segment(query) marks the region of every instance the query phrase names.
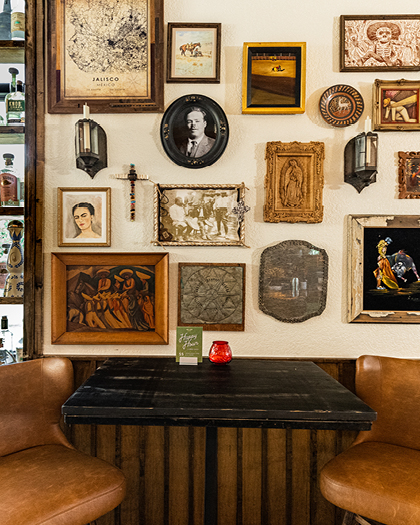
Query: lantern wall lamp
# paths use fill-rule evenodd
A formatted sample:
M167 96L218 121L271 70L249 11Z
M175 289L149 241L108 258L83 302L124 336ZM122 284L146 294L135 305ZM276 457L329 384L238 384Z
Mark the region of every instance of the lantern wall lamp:
M93 178L96 173L107 166L107 141L105 132L102 127L90 118L89 106L86 103L83 107L83 119L78 120L75 131L76 163L77 168L84 170Z

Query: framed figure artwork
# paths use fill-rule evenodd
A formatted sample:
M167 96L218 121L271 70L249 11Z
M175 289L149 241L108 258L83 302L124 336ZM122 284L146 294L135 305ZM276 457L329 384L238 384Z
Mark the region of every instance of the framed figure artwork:
M398 154L398 163L399 185L399 194L398 198L403 199L415 199L420 198L420 152L400 152Z
M245 188L244 184L234 185L160 185L155 187L155 226L154 245L201 246L244 246L244 198Z
M163 44L163 0L106 0L50 0L48 4L48 32L47 36L48 64L48 113L82 113L82 104L87 104L93 113L162 112L164 107Z
M343 14L340 18L340 71L356 72L371 71L420 71L420 58L418 52L417 36L420 31L420 15L415 15L355 15L347 16Z
M167 81L167 82L190 83L220 83L221 28L221 23L168 23Z
M304 113L305 109L306 56L306 42L284 43L244 43L243 50L242 114L293 114Z
M58 188L57 202L58 216L58 246L111 246L111 188Z
M269 142L266 146L266 154L267 170L265 180L264 222L295 222L318 223L323 221L323 193L324 177L323 173L324 143L318 142L301 143L297 142L288 143L278 142Z
M385 323L420 323L420 278L417 268L420 263L420 216L390 215L356 215L348 217L348 243L349 247L348 272L348 322Z
M220 331L243 331L245 316L245 264L237 263L180 263L178 266L179 270L178 293L178 326L200 326L203 330Z
M73 253L51 253L52 273L52 326L51 339L54 344L168 344L168 254L148 253Z
M420 130L419 105L419 99L420 81L413 81L401 79L394 81L376 79L374 83L373 98L373 129L380 131L409 131Z

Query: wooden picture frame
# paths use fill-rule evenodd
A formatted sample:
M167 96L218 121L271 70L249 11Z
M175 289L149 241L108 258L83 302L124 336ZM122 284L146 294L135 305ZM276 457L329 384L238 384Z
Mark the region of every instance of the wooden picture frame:
M203 95L191 94L179 98L172 103L165 112L162 118L160 130L161 142L166 153L173 162L183 167L195 169L203 168L211 165L219 159L225 150L229 137L229 128L227 118L222 108L213 100ZM198 134L202 134L194 152L191 148L192 141ZM195 129L190 128L195 121Z
M406 152L398 151L398 169L399 191L398 199L416 199L420 198L420 152Z
M48 113L82 113L82 105L87 103L92 113L162 112L164 107L163 44L163 0L139 0L135 3L125 0L118 1L118 7L113 1L103 4L95 0L88 3L87 0L51 0L48 4L48 32L47 36L48 68ZM118 44L110 45L117 40Z
M51 253L52 299L51 311L52 319L51 338L52 344L82 345L97 344L168 344L168 277L169 255L158 253Z
M168 28L167 39L168 43L167 62L167 72L166 81L169 83L220 83L221 34L221 23L168 23Z
M154 202L155 219L154 224L154 245L200 246L244 246L245 239L244 222L242 213L245 193L244 183L235 185L217 185L205 184L197 185L193 184L185 185L160 185L155 187Z
M397 80L382 80L376 79L374 83L373 100L373 129L379 131L411 131L420 130L419 102L420 96L420 81L412 81L403 79Z
M420 31L420 15L341 15L340 20L340 71L354 72L373 71L420 71L420 61L418 55L413 51L417 45L417 35Z
M265 158L267 163L267 170L265 180L264 222L295 222L318 223L323 221L323 193L324 177L323 173L324 143L318 142L301 143L296 141L291 143L275 142L267 142Z
M58 246L111 246L111 188L57 188L58 237Z
M241 263L178 263L178 326L197 326L209 331L244 331L245 315L245 264Z
M348 322L377 323L420 323L420 285L416 264L420 264L420 216L390 215L349 215L347 221L348 245Z
M253 43L247 42L243 46L242 114L297 114L305 112L306 66L306 42Z

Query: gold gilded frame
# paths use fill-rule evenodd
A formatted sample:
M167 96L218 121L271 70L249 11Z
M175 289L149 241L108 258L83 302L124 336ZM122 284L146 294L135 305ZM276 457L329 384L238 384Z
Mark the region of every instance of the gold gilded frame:
M416 131L420 130L420 81L400 79L401 80L382 80L376 79L373 88L373 129L379 131ZM392 100L390 97L390 92L392 95Z

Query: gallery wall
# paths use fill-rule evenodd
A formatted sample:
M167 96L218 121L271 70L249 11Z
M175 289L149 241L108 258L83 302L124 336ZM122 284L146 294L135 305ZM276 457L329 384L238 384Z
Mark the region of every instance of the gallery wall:
M214 99L224 110L229 121L230 135L226 151L214 165L200 169L188 169L174 164L163 151L159 133L162 114L100 114L92 116L106 131L108 139L108 168L101 170L93 180L75 166L74 145L74 125L79 115L46 115L45 212L44 248L45 254L44 355L174 355L177 312L178 263L226 262L246 264L246 293L245 330L241 332L203 332L203 352L207 353L214 339L227 339L235 356L316 357L338 357L353 358L365 353L417 358L420 328L417 324L347 323L347 285L348 287L346 224L348 214L419 214L419 201L398 199L397 151L420 151L420 132L379 132L378 181L359 193L343 180L343 154L346 143L363 130L366 117L372 117L372 89L375 78L394 80L401 78L420 80L420 72L370 72L348 73L339 71L339 15L364 15L397 14L413 14L418 12L418 0L408 0L402 4L389 1L300 0L288 3L284 2L240 0L173 0L165 2L165 37L167 22L220 22L222 26L221 84L165 84L165 109L178 98L189 93L198 93ZM51 345L51 280L50 256L52 252L99 252L105 255L110 252L169 252L169 345ZM136 222L129 222L129 184L115 177L128 171L130 163L135 163L138 172L161 184L237 184L244 182L247 188L245 201L251 208L245 219L245 247L155 246L151 243L153 236L153 185L137 182ZM329 259L327 306L321 315L300 323L283 323L263 313L258 306L259 257L265 248L292 239L307 241L327 251ZM324 179L324 220L318 224L265 223L263 219L265 164L265 148L268 141L299 142L321 141L325 144ZM243 42L307 42L306 81L306 113L299 115L241 115ZM64 188L111 187L111 247L95 248L59 248L57 236L57 187ZM362 94L366 106L361 119L351 127L339 128L330 126L321 117L318 107L320 96L329 87L336 84L350 84Z

